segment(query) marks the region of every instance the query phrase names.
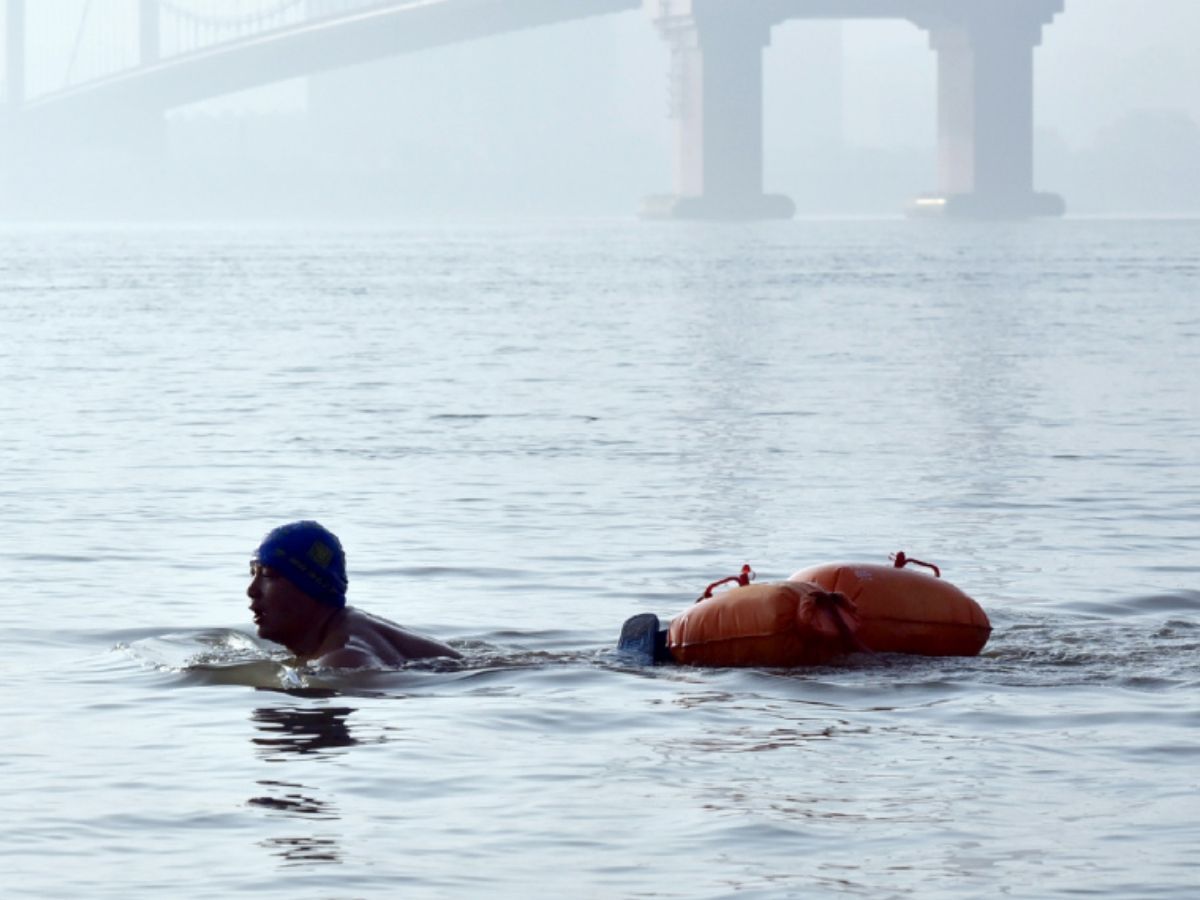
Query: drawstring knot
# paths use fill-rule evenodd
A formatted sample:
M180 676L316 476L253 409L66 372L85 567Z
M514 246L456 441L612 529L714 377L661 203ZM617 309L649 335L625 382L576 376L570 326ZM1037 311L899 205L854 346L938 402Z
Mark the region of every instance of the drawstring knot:
M902 551L897 552L888 556L894 563L894 568L903 568L909 563L926 567L932 570L935 577L940 578L940 570L937 565L909 557Z
M744 564L741 569L738 575L729 576L715 581L708 585L704 592L695 602L698 603L711 597L715 588L724 584L736 582L740 586L747 586L756 577L756 573L752 570L749 564Z

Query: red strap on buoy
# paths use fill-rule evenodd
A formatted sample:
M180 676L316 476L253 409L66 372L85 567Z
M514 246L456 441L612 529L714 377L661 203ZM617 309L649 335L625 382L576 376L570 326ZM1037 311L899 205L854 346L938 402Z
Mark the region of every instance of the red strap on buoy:
M931 569L936 577L940 578L940 570L937 565L908 557L903 551L898 551L897 553L891 554L889 558L893 560L895 568L902 568L909 563L926 567Z
M740 586L746 586L756 577L756 573L752 570L749 564L744 564L739 574L720 579L708 585L704 592L695 602L699 603L703 600L711 597L715 588L724 584L735 582Z

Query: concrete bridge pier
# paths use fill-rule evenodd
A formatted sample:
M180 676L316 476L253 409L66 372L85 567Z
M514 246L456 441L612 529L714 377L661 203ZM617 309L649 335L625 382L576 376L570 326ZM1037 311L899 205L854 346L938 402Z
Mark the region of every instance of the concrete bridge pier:
M25 0L5 0L4 79L4 103L0 110L0 210L10 207L14 186L19 181L16 175L17 161L23 152L17 129L19 112L24 102L25 88Z
M149 65L159 61L161 45L160 34L160 11L159 0L139 0L138 14L139 44L139 57L141 65Z
M158 108L150 108L143 111L132 110L127 112L128 120L124 127L128 129L134 147L149 161L160 161L166 157L166 125L165 110ZM160 0L139 0L138 13L139 65L146 67L159 63L161 59L161 35Z
M786 196L763 193L763 149L762 52L769 43L771 20L743 4L706 0L645 0L645 7L671 48L670 109L675 128L674 194L646 198L641 214L649 218L716 219L756 219L791 218L795 205Z
M25 0L5 0L5 96L8 109L14 111L23 104L25 91L25 33L26 29L25 16Z
M959 6L961 20L930 24L930 44L937 54L938 90L938 192L918 197L913 206L914 213L990 218L1063 215L1064 203L1058 195L1033 190L1033 50L1040 44L1042 28L1062 9L1063 0L1023 0L1017 3Z

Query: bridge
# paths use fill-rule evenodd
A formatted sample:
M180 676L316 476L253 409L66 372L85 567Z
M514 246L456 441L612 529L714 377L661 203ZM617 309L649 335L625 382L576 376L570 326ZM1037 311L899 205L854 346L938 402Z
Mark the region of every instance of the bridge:
M403 53L582 18L643 9L670 49L668 88L675 135L674 185L671 193L647 199L643 213L653 217L734 219L789 218L795 210L790 199L764 191L762 61L773 26L792 19L904 18L926 31L937 57L939 190L914 202L915 212L976 217L1015 217L1062 214L1062 200L1033 189L1033 56L1044 28L1062 11L1065 0L250 0L79 0L49 3L4 0L4 120L10 151L17 139L30 146L64 140L87 141L116 130L154 134L171 108L237 91ZM72 36L66 61L57 71L26 49L45 35Z

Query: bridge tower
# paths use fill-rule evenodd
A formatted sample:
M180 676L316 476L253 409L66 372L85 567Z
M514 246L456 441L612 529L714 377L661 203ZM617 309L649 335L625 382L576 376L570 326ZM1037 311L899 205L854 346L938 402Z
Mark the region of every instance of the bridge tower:
M1062 199L1054 194L1035 192L1033 181L1033 56L1044 29L1063 8L1064 0L976 0L972 3L943 1L932 13L912 15L913 21L929 30L931 46L937 54L938 111L938 192L916 199L913 211L977 217L1019 217L1035 215L1061 215L1065 209Z
M139 0L138 15L139 37L139 64L143 66L150 65L159 61L161 51L160 30L160 0Z
M6 0L5 11L5 77L6 99L11 114L25 102L25 71L26 67L25 50L25 0Z
M1014 217L1062 214L1064 202L1056 195L1033 191L1033 51L1040 43L1042 30L1063 8L1065 0L643 0L644 6L671 48L671 112L676 125L675 194L647 199L644 215L675 218L790 218L795 207L787 197L763 194L762 55L773 25L794 18L905 18L928 31L938 62L938 192L916 199L913 212L972 217Z
M791 218L795 206L788 197L763 193L763 115L762 54L769 41L772 22L763 4L706 0L645 0L645 7L669 45L671 54L670 107L675 127L674 194L647 198L642 214L654 218L691 218L750 219Z

